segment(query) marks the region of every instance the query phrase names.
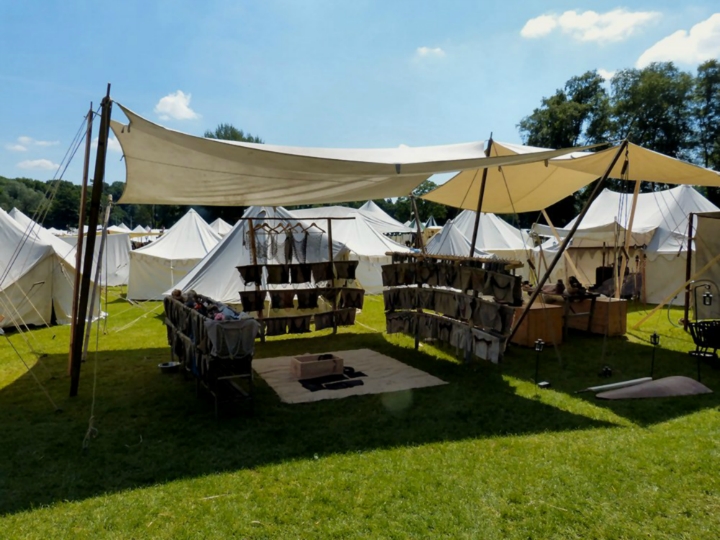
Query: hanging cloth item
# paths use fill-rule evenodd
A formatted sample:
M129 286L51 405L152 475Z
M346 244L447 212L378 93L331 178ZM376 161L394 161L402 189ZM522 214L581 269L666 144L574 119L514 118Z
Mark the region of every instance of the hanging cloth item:
M279 318L271 318L263 320L266 329L265 336L273 336L284 335L287 333L288 319L283 317Z
M421 288L416 290L416 307L424 309L434 310L435 302L435 293L434 289L430 288Z
M289 334L295 334L306 333L310 332L311 315L305 316L298 316L289 318L288 331Z
M332 268L329 262L321 262L319 263L314 263L310 265L312 275L315 281L315 282L333 280Z
M340 305L341 308L351 308L362 309L363 305L365 291L362 289L349 288L342 290Z
M388 264L386 265L382 265L381 267L383 286L389 287L393 287L398 285L398 279L397 264Z
M317 313L314 315L315 323L315 331L321 330L327 328L332 328L333 324L334 312L325 312L323 313Z
M339 289L335 288L325 288L321 289L317 289L320 295L329 303L333 303L338 296Z
M309 289L307 290L297 290L298 306L299 309L312 309L318 307L318 296L319 294L317 289Z
M264 291L242 291L239 293L244 312L262 311L264 307L265 293Z
M352 326L355 322L356 309L351 308L349 309L341 309L336 312L337 318L336 318L338 326Z
M267 281L268 284L285 284L289 283L289 273L288 266L284 265L274 264L270 264L266 266L268 276Z
M236 266L239 272L243 281L246 285L251 284L256 284L260 283L262 274L261 266L257 265L247 265L245 266Z
M340 261L335 263L335 274L338 279L355 280L356 278L356 271L359 261Z
M430 286L434 286L438 284L438 278L437 273L438 271L436 261L426 259L425 260L421 260L416 263L416 283L421 284L426 284Z
M271 300L271 306L273 309L294 308L294 302L295 290L272 290L269 292Z
M289 267L290 271L290 278L292 283L296 284L303 283L307 283L311 281L311 265L307 264L294 264Z

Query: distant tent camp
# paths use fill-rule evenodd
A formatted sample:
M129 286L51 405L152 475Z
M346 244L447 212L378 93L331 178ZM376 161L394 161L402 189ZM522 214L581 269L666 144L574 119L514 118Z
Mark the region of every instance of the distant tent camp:
M137 225L132 231L132 233L144 234L147 232L146 228L140 225Z
M662 301L685 281L688 217L689 213L714 212L720 210L691 186L682 185L669 190L639 194L630 241L631 248L629 270L635 273L641 261L645 261L644 280L645 297L648 303L658 303ZM625 230L629 222L632 193L619 193L605 189L592 203L583 221L574 236L568 252L581 275L575 276L585 285L596 284L595 268L614 263L614 246L624 247ZM534 229L537 233L551 238L541 246L544 256L543 267L551 261L558 247L549 226L535 225ZM571 270L562 258L551 277L564 279ZM562 228L555 229L559 236L564 239L577 217ZM540 249L535 249L536 258L540 257Z
M248 289L254 290L254 285L245 285L236 267L253 264L251 249L248 239L248 221L244 219L239 221L227 235L216 245L214 249L181 280L172 287L186 292L192 289L197 293L225 303L239 304L239 292ZM267 222L274 227L281 224L296 224L299 220L282 207L249 207L243 217L254 218L254 224L261 224L264 218L279 218ZM262 264L271 263L285 263L278 258L277 250L273 253L272 242L268 242L265 233L261 230L256 233L258 252L258 262ZM328 236L318 232L318 236L307 242L307 246L311 251L310 257L314 260L328 261ZM333 258L342 258L347 256L347 249L342 243L333 240ZM295 236L301 243L304 238L304 233L296 233ZM167 288L164 294L170 294L172 288ZM268 287L263 276L263 289ZM294 287L302 288L302 284Z
M221 239L199 215L192 209L162 236L150 244L132 251L130 255L130 268L127 297L133 300L146 300L160 298L165 291L173 287L201 260L216 246Z
M514 259L525 262L528 254L533 245L528 235L495 215L488 213L481 213L478 229L476 247L486 252L496 255L501 258ZM464 210L453 220L453 224L463 233L465 237L471 240L475 224L476 212L469 210Z
M232 230L232 226L221 218L218 218L209 225L219 236L223 237L227 234Z
M107 234L102 263L101 285L116 286L124 285L128 284L131 246L130 234L127 232L123 233ZM99 232L95 243L93 269L97 264L100 247L100 234ZM61 239L72 247L77 246L78 236L65 236ZM83 242L86 242L86 235Z
M438 227L438 226L434 217L435 216L429 216L431 217L427 220L426 221L424 225L424 228L433 227Z
M429 254L440 255L446 255L464 257L468 257L470 254L471 241L455 226L453 221L449 220L438 234L432 237L428 242L426 246L426 250ZM474 252L474 257L495 257L491 254L483 251L476 246Z
M20 224L7 213L0 208L0 313L4 318L0 323L0 328L23 324L32 325L51 324L53 313L58 324L69 324L72 306L74 279L74 248L54 237L47 231L16 210L16 215L27 220L25 225ZM93 314L99 314L99 300ZM47 242L47 238L53 238L55 242Z

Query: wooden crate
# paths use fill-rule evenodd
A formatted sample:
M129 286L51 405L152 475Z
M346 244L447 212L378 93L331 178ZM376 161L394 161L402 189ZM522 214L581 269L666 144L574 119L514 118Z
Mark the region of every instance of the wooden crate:
M626 333L627 321L627 301L622 299L617 300L605 297L600 297L595 300L595 305L590 332L596 334L612 336L624 335ZM567 323L568 328L576 329L587 331L588 327L588 316L572 317L568 318ZM586 313L590 311L591 303L590 298L579 302L573 302L569 305L573 311L577 313Z
M544 304L540 302L534 302L527 315L513 337L511 343L528 347L534 347L536 339L541 339L547 344L554 344L558 345L562 343L563 335L563 317L564 309L562 305L548 304ZM514 325L523 311L524 307L519 307L515 309Z
M314 355L307 355L295 357L291 360L291 369L293 376L299 379L305 379L343 373L344 365L343 359L335 355L330 354L328 359L319 359L320 356L326 356L326 354Z

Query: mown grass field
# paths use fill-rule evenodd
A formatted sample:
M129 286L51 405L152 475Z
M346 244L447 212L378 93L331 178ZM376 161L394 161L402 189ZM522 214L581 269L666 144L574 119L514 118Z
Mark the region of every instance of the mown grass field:
M116 297L109 305L108 334L99 336L99 353L83 365L79 397L69 399L67 369L68 328L57 327L9 337L63 412L57 413L3 336L0 348L0 538L485 538L718 538L720 532L720 394L657 400L604 402L574 391L591 385L648 375L651 357L648 335L657 330L662 339L654 375L696 375L689 337L669 323L665 310L625 338L573 336L557 351L547 346L541 361L541 377L552 382L552 389L538 391L533 384L535 352L514 347L502 365L458 363L453 351L424 344L417 354L409 337L385 335L382 298L369 297L355 327L342 329L336 337L325 331L304 336L277 338L257 347L256 357L369 347L444 379L449 385L402 393L357 397L300 405L284 405L261 379L257 379L255 416L235 415L215 420L211 402L196 398L194 383L158 371L157 364L169 358L159 302L135 307ZM90 413L95 365L97 370L95 414L96 438L82 451ZM704 366L703 383L720 391L720 372ZM605 363L613 367L612 379L599 379L598 372ZM638 306L629 317L631 325L646 311ZM44 354L39 363L28 347Z

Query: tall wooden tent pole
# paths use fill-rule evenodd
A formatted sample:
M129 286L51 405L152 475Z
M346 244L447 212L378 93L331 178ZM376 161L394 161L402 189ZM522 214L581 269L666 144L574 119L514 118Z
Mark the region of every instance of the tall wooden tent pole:
M420 226L420 218L415 197L412 193L410 196L415 217L417 240L416 244L424 255L425 251L426 252L423 238L422 233Z
M85 209L86 203L89 169L91 146L93 119L94 121L92 101L91 103L87 118L87 126L85 146L85 153L83 165L82 187L79 213L78 234L78 239L76 247L75 272L73 290L73 297L71 315L71 322L68 365L68 373L71 373L74 333L77 315L78 299L78 295L80 287L80 270L82 259L84 236L84 230L86 213Z
M694 213L689 213L688 236L686 267L686 285L684 297L684 319L683 323L684 329L687 332L689 320L689 309L691 286L692 258L693 236L693 223Z
M620 157L626 148L628 143L627 140L623 140L615 156L603 176L599 179L585 205L571 229L560 246L559 249L545 273L538 283L536 288L513 328L508 339L509 342L515 334L527 315L531 307L547 281L552 271L562 256L588 211L591 204L594 199Z
M640 188L640 181L636 179L634 189L631 210L628 225L626 229L623 262L619 278L619 285L615 291L615 298L619 300L622 290L622 286L624 283L625 272L628 266L630 254L630 245L639 192Z
M469 256L470 257L474 256L477 239L480 220L484 196L488 171L486 166L483 171L480 188L473 231ZM493 140L491 135L485 153L486 157L489 157L492 148Z
M75 397L78 392L85 326L88 313L88 303L97 227L99 221L100 205L104 178L112 103L110 96L110 84L108 84L106 95L101 102L101 116L93 182L89 212L88 233L84 253L84 259L80 291L74 328L70 364L70 396Z

